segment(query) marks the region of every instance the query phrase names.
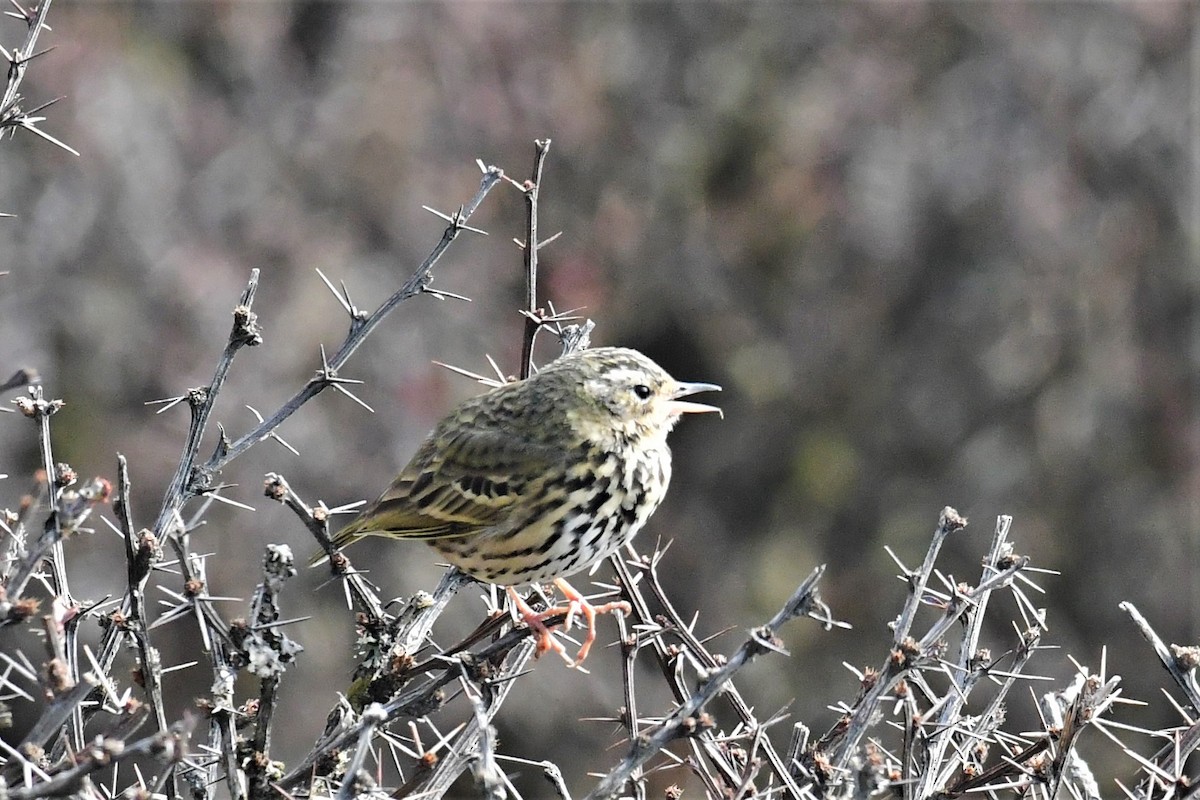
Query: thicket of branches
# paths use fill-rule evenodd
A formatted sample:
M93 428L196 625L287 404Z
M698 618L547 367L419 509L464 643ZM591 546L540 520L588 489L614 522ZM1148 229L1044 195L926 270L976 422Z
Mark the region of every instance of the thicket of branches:
M302 759L279 760L271 735L290 722L278 712L291 665L303 655L304 619L288 619L286 583L297 571L288 545L271 543L262 554L202 551L191 540L214 503L237 503L223 493L232 462L256 445L285 446L280 426L327 388L353 396L352 355L398 305L428 296L454 299L434 286L435 267L461 234L479 233L468 221L497 187L516 187L527 204L521 266L527 286L522 373L532 364L535 336L556 333L567 349L586 346L590 323L542 309L537 288L538 190L550 142L540 141L529 181L512 181L502 169L481 164L481 186L462 206L441 215L447 226L427 257L385 302L368 311L354 304L351 275L338 284L321 275L349 319L347 336L291 398L244 433L232 434L212 416L238 355L247 347L284 347L264 336L256 318L257 271L232 306L233 323L209 381L166 402L187 406L192 419L154 521L142 527L133 519L128 464L118 455L112 479L83 480L54 456L53 417L75 390L38 384L35 370L23 367L3 387L17 412L3 423L28 424L43 456L37 491L0 517L0 644L0 798L178 796L189 797L520 796L513 773L544 773L547 793L567 799L573 786L586 785L588 798L665 794L720 798L899 797L1098 797L1114 790L1097 786L1080 743L1082 734L1108 740L1128 797L1192 797L1197 776L1186 761L1200 743L1198 649L1167 645L1130 603L1123 606L1171 679L1180 724L1161 730L1138 729L1120 721L1121 681L1104 667L1075 663L1075 678L1066 685L1047 684L1035 672L1048 658L1047 611L1035 600L1046 575L1021 555L1008 516L998 520L974 582L941 572L937 557L948 537L966 535L966 520L951 508L942 510L920 566L907 566L910 555L892 554L908 593L875 652L844 654L847 662L864 664L856 697L827 697L837 721L821 734L782 708L763 715L737 677L754 658L786 659L778 633L783 624L803 615L830 629L840 624L817 594L823 568L795 576L798 588L774 617L750 629L740 645L718 653L696 633L691 614L676 608L659 577L670 552L630 550L610 559L617 580L598 589L630 604L631 612L615 615L625 704L614 712L613 758L604 775L579 775L570 764L511 758L492 727L512 687L536 670L561 669L556 662L533 664L533 642L493 595L479 610L479 628L461 641L442 641L433 628L448 604L474 602L460 591L472 581L449 569L434 589L394 603L347 558L332 559L331 574L346 592L341 624L357 629L357 672ZM110 527L123 545L126 567L105 598L79 598L71 592L71 576L90 567L71 555L82 533ZM29 35L12 50L0 126L47 135L17 91L50 3L18 13ZM280 472L265 477L264 494L289 507L318 544L325 545L338 510L296 494ZM227 559L262 559L262 581L249 599L211 595L209 576ZM203 663L164 665L154 640L168 625L190 627L202 645ZM172 718L169 673L176 669L206 670L211 687L190 713ZM1042 723L1036 731L1013 730L1005 712L1033 694ZM666 708L645 703L647 674L664 683L674 702ZM816 694L828 693L832 676L812 675L805 683ZM10 727L18 705L29 726Z

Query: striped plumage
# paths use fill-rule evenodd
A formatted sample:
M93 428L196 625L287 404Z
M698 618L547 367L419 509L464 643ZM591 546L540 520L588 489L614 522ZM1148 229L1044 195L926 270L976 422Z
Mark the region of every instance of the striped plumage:
M438 424L387 490L332 539L339 548L368 535L425 540L450 562L477 579L505 586L557 579L589 567L633 538L663 499L672 474L667 435L683 412L716 411L715 407L678 400L685 395L720 388L713 385L680 383L640 352L622 348L599 348L581 351L555 360L526 380L510 383L464 402Z

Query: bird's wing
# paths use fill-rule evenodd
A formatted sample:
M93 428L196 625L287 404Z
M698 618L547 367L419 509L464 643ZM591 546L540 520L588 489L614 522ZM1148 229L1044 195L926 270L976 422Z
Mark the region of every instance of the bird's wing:
M366 535L385 535L399 538L430 539L470 534L502 522L512 506L529 487L557 469L561 471L565 455L560 449L527 440L504 431L473 428L456 433L452 439L440 444L434 436L425 442L409 464L382 495L355 521L335 537L335 543L344 544Z

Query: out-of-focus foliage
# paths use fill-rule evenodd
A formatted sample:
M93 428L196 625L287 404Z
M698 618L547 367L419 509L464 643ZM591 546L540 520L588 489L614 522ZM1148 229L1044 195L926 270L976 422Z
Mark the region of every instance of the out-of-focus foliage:
M793 630L792 661L757 674L761 708L786 704L816 728L833 721L824 704L855 692L839 662L878 663L886 618L904 596L883 544L915 563L943 505L957 505L982 539L997 513L1013 513L1016 543L1065 577L1046 579L1053 640L1092 662L1105 642L1130 694L1152 700L1146 653L1115 604L1130 598L1177 641L1194 641L1199 610L1195 387L1197 54L1194 6L1169 3L626 4L62 4L41 44L57 46L28 73L23 91L33 100L65 95L42 127L81 152L79 159L28 135L2 143L0 183L0 251L0 373L31 364L67 406L54 420L57 454L83 474L111 474L117 450L129 456L140 525L153 515L187 428L183 408L158 416L144 404L206 381L229 326L229 312L252 267L263 269L258 305L267 343L239 361L220 421L237 432L254 422L240 402L270 411L319 365L319 345L340 342L346 321L313 270L346 282L359 305L371 308L413 270L442 229L421 204L451 210L474 190L477 157L525 177L535 136L554 139L542 191L542 231L565 234L543 251L543 298L596 319L595 343L640 347L681 378L721 382L725 419L686 420L676 435L673 491L643 536L676 539L666 558L680 606L699 608L701 632L760 623L816 562L831 564L822 591L853 634ZM485 352L515 373L519 346L521 195L497 190L474 221L493 235L459 242L436 272L436 286L475 298L471 305L423 298L399 310L350 364L374 416L332 393L309 405L282 430L301 458L265 443L222 476L260 511L216 513L205 536L221 557L219 594L246 595L267 541L309 547L289 513L258 498L262 473L281 471L302 494L336 504L376 494L436 418L476 387L430 364L435 359L486 371ZM561 762L563 746L587 764L590 738L606 741L607 725L573 721L616 711L620 684L541 664L539 684L519 688L502 715L502 746ZM309 745L349 666L339 592L314 574L291 591L289 612L319 616L298 638L308 649L287 688L297 721L279 733L297 754ZM424 547L366 543L358 557L392 596L433 585L436 559ZM37 463L34 434L20 418L0 417L0 495L11 505ZM95 574L120 568L120 549L103 530L93 540ZM962 577L976 576L980 541L958 543Z

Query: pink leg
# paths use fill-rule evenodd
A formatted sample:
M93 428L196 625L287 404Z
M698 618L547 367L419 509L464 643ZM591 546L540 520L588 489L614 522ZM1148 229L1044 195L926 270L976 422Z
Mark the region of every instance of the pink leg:
M618 610L628 615L631 611L630 605L624 601L614 601L598 606L593 605L580 593L564 579L559 578L553 581L568 601L566 626L569 630L576 613L582 614L587 624L587 633L572 666L577 668L584 662L596 637L595 617L599 614L607 614Z
M552 650L559 654L569 665L573 665L572 659L567 655L564 646L554 638L543 621L547 617L562 613L562 609L551 609L540 614L532 609L520 596L513 587L506 587L506 592L522 619L533 632L537 639L535 658L539 657L546 652Z
M621 611L627 615L632 610L626 601L614 601L596 607L564 579L559 578L554 581L568 603L564 606L554 607L539 613L535 612L518 594L512 587L507 587L507 592L519 614L537 637L536 657L552 649L572 667L579 667L584 661L597 637L595 623L596 615ZM566 613L564 628L569 630L577 615L582 615L587 625L587 633L575 660L569 657L561 643L552 636L544 621L549 618Z

